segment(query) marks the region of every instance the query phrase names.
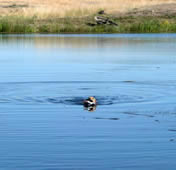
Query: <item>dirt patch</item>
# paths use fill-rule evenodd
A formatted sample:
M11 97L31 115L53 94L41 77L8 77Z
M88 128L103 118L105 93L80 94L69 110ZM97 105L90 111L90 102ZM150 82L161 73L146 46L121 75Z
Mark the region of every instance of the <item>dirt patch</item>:
M120 13L118 11L115 15L115 12L114 15L122 17L126 17L131 16L135 17L142 16L164 17L167 16L171 17L176 16L176 3L172 3L170 4L166 4L154 5L145 7L135 8L127 12L124 13Z
M12 4L10 5L0 5L1 8L25 8L29 6L30 5L24 4Z
M155 15L153 16L168 15L175 15L175 4L176 4L175 0L6 0L0 0L0 16L9 16L11 15L32 17L33 16L37 16L42 19L54 17L83 17L92 15L102 8L106 13L110 15L120 16L148 16Z

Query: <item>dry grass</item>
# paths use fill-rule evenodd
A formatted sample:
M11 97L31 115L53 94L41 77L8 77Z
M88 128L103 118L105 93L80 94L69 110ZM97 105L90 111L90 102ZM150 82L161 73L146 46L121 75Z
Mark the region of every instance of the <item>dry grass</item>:
M172 3L176 1L174 0L0 0L0 15L3 16L9 16L13 15L30 17L32 16L36 16L41 19L52 17L80 17L92 14L96 12L96 11L100 9L104 9L107 13L112 14L129 11L131 9L147 6L160 4L165 3Z

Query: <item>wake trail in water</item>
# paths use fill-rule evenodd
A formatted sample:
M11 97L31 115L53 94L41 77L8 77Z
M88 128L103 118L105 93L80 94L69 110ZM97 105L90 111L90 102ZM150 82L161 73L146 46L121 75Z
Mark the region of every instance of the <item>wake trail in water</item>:
M56 104L73 105L81 105L83 104L83 100L87 98L86 96L84 97L54 97L40 96L37 96L33 97L10 97L6 98L0 97L0 103L16 103L21 104L19 103L26 104L48 104ZM121 103L135 103L144 102L145 100L144 98L137 96L132 96L120 95L118 96L103 96L105 97L99 96L95 96L98 102L98 105L111 105Z

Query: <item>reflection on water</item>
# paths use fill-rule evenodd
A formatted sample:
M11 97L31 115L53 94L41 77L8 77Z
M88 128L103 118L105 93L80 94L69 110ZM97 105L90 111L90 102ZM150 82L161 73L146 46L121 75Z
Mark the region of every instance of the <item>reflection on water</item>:
M94 112L96 109L96 105L92 106L85 107L84 105L84 109L90 112Z
M0 39L1 53L9 56L10 55L7 51L9 43L11 47L11 52L13 52L13 56L16 56L15 60L23 58L24 52L33 59L42 61L42 62L51 62L53 59L57 62L62 62L90 63L114 63L118 64L121 63L125 64L130 63L151 64L168 63L175 63L176 61L174 57L176 50L176 34L170 34L162 35L151 34L150 36L141 34L140 36L135 34L120 35L83 35L79 36L67 35L40 35L42 36L37 35L33 36L29 35L1 35ZM26 56L24 62L28 62L26 61Z
M140 169L168 169L172 170L175 166L176 148L176 128L175 124L176 118L176 55L176 34L112 34L107 35L0 35L0 103L0 150L1 156L0 169L5 170L68 169L86 170L87 169ZM83 101L89 96L95 96L98 103L97 107L92 107L84 108Z

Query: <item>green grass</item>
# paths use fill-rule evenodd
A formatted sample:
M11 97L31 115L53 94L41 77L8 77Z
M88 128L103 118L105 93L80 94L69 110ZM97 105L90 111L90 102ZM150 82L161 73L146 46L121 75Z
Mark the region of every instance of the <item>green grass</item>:
M103 25L99 26L99 25L92 27L87 25L86 23L89 22L94 22L92 17L75 19L77 18L58 18L45 20L41 20L37 19L37 17L28 18L22 17L17 17L13 16L15 17L1 17L0 20L0 33L161 33L176 32L176 18L172 17L161 18L149 17L142 17L134 18L136 17L117 18L113 18L113 20L118 24L117 28L116 26Z
M121 29L122 32L137 33L161 33L176 32L176 19L175 21L161 18L156 18L158 19L152 18L144 18L138 21L135 21L132 23L122 26Z

